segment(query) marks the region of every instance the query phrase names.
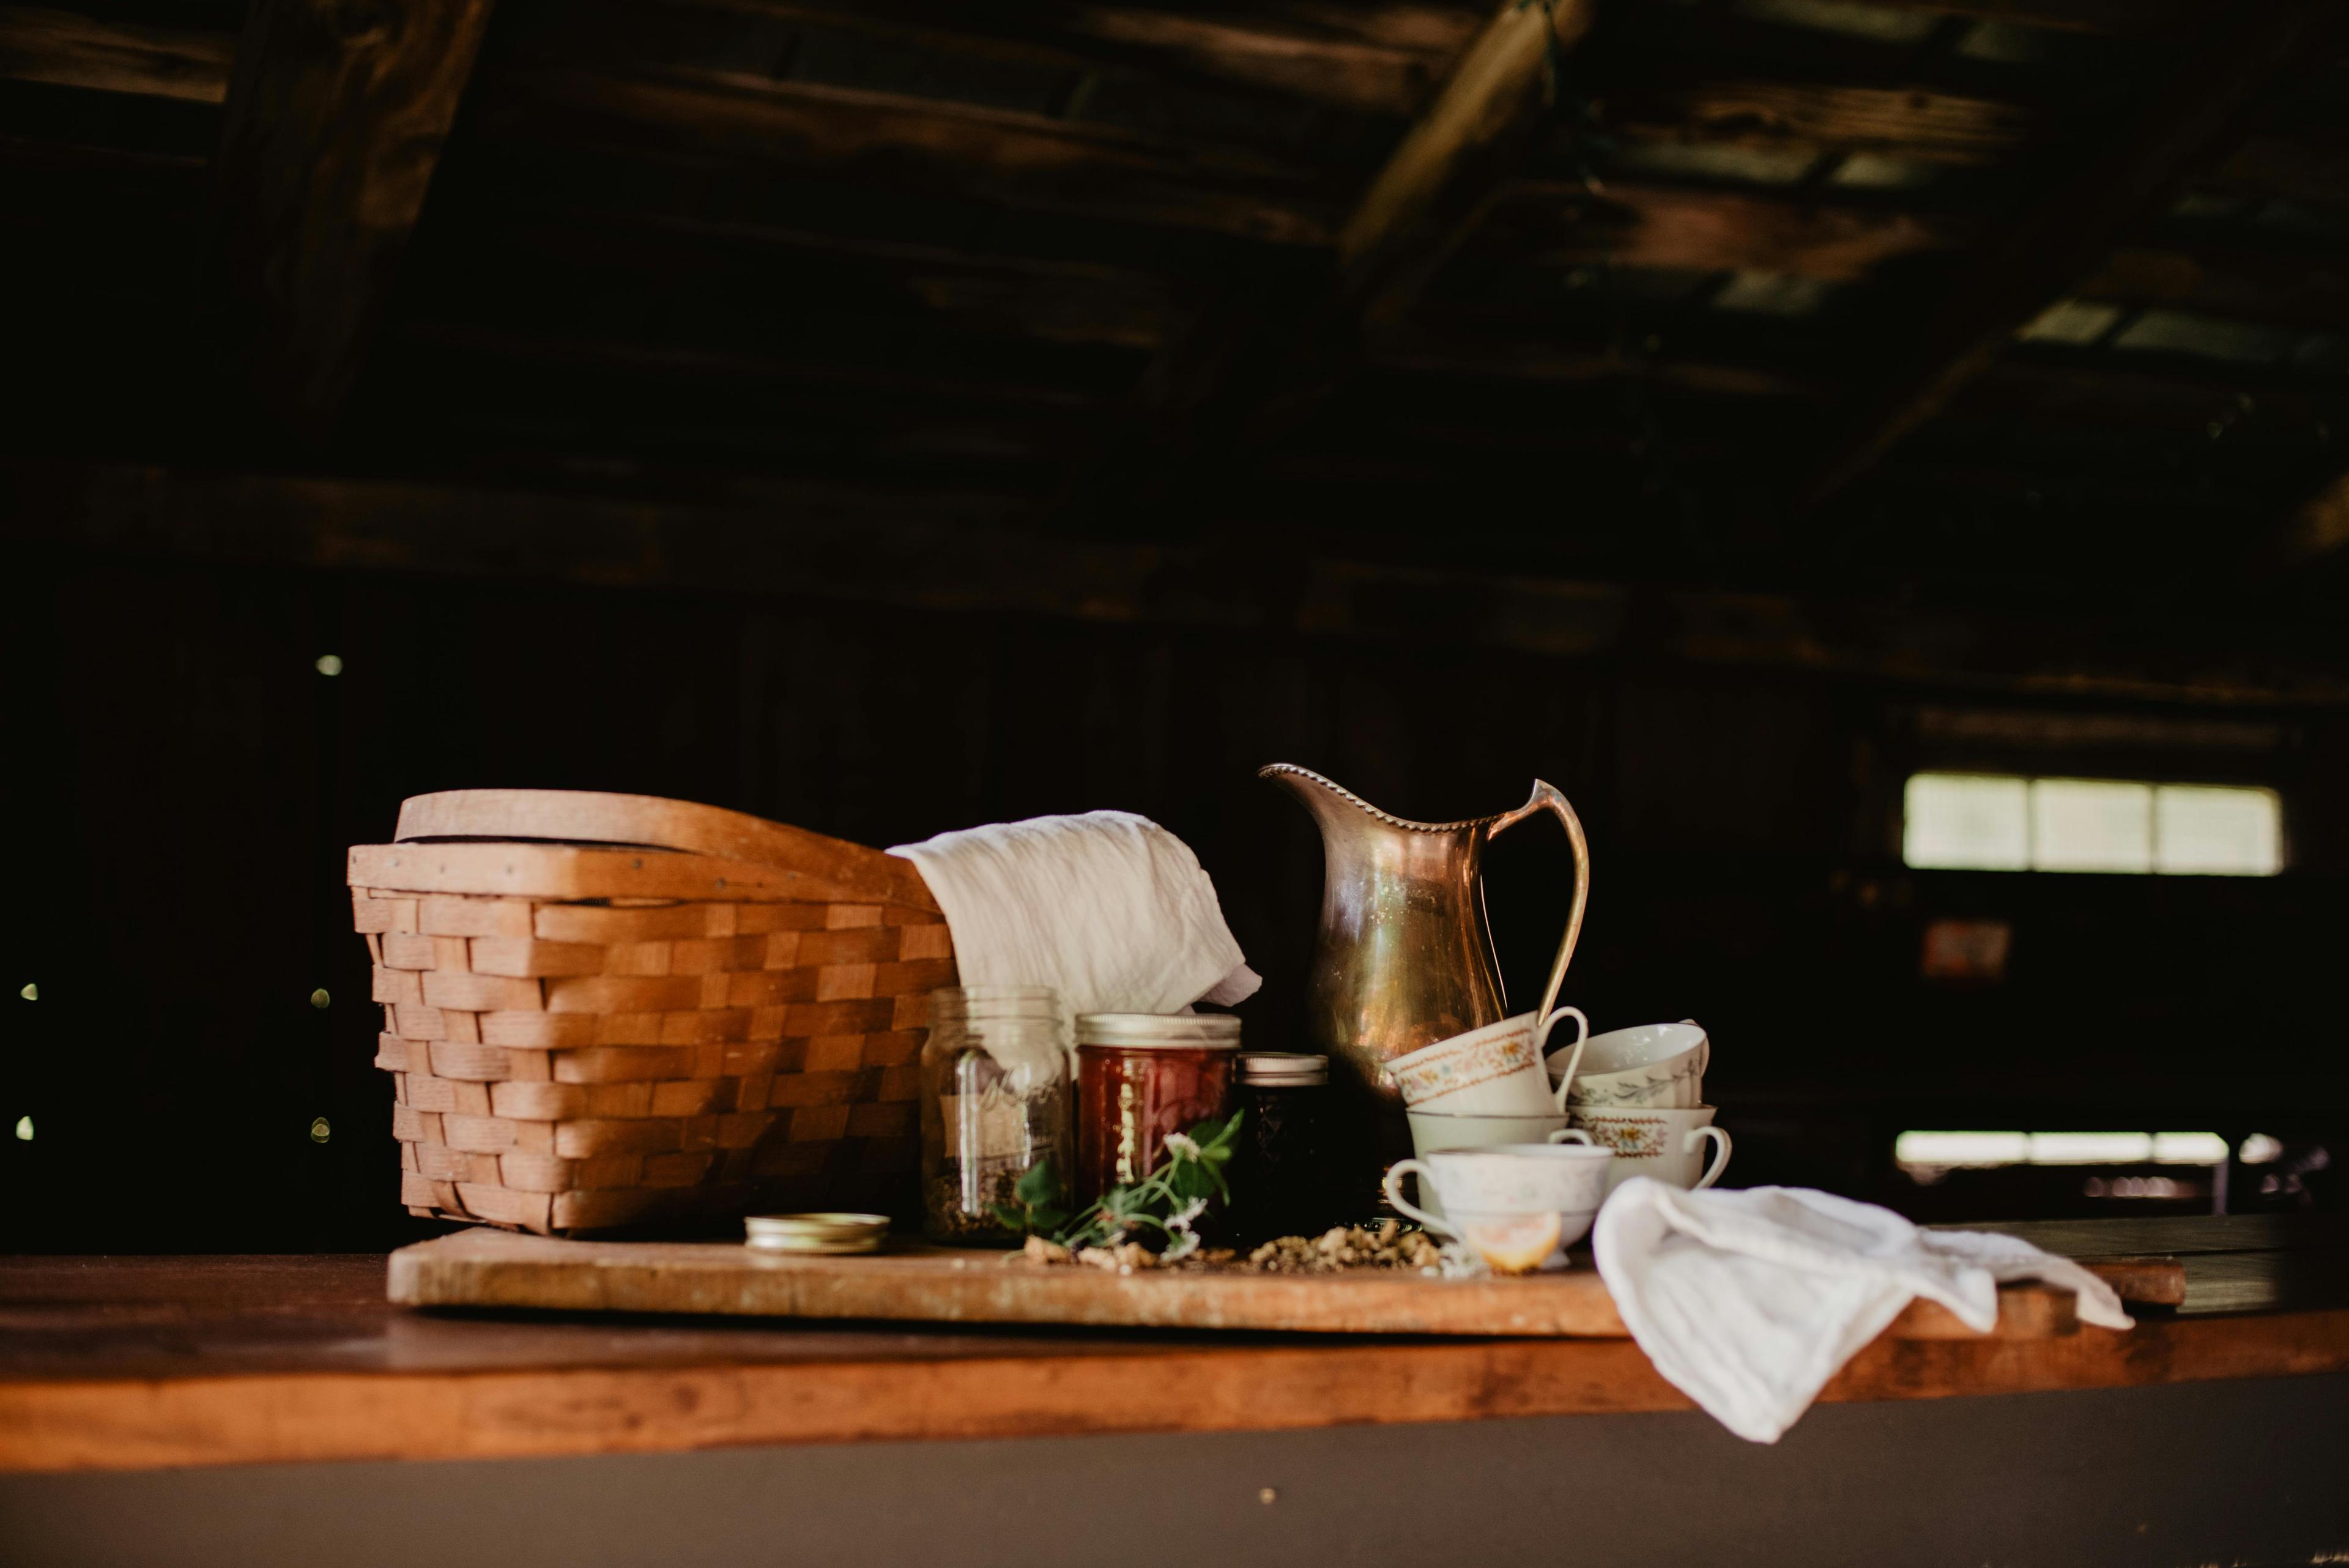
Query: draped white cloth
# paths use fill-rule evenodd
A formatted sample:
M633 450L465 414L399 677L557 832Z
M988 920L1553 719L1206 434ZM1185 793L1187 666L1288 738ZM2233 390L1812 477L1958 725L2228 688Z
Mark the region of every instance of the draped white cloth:
M2112 1289L2079 1265L2011 1237L1992 1233L1927 1231L1882 1208L1810 1189L1785 1188L1690 1191L1636 1177L1610 1195L1593 1229L1596 1261L1624 1322L1660 1373L1738 1436L1773 1443L1798 1419L1827 1380L1920 1296L1940 1303L1968 1326L1985 1333L1997 1322L2000 1281L2034 1279L2077 1293L2080 1321L2111 1330L2134 1326Z
M1102 1012L1177 1013L1199 1000L1229 1006L1261 987L1226 922L1211 879L1182 839L1148 819L1130 813L1102 810L1079 815L1050 816L951 832L888 851L914 861L947 918L963 985L1050 985L1059 992L1066 1016Z

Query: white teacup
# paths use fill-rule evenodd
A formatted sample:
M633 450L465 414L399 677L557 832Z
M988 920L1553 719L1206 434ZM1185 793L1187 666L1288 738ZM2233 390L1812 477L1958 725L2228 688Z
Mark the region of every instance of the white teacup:
M1576 1127L1614 1155L1605 1182L1608 1192L1634 1176L1645 1176L1687 1190L1712 1187L1721 1177L1731 1157L1732 1144L1726 1130L1713 1125L1716 1107L1703 1106L1687 1109L1578 1106L1574 1112ZM1709 1139L1714 1145L1709 1163L1701 1152Z
M1497 1273L1520 1273L1564 1268L1566 1248L1587 1235L1602 1199L1611 1155L1575 1129L1552 1134L1559 1142L1445 1151L1399 1162L1385 1175L1384 1192L1395 1208L1437 1233L1469 1245ZM1447 1212L1439 1215L1408 1202L1400 1193L1406 1174L1418 1176L1425 1194L1443 1202Z
M1559 1018L1570 1016L1578 1023L1576 1044L1558 1052L1571 1064L1588 1037L1588 1020L1578 1008L1560 1007L1540 1021L1529 1012L1432 1044L1393 1059L1387 1065L1408 1109L1464 1114L1537 1116L1562 1109L1566 1100L1565 1085L1555 1086L1544 1065L1543 1049L1549 1032Z
M1537 1116L1481 1115L1414 1110L1406 1112L1413 1137L1414 1152L1421 1159L1440 1152L1518 1145L1545 1143L1570 1127L1567 1112L1554 1111ZM1442 1216L1444 1208L1429 1183L1422 1182L1418 1199L1431 1212ZM1588 1135L1578 1135L1576 1142L1589 1142Z
M1423 1158L1433 1153L1523 1144L1540 1144L1571 1125L1568 1111L1548 1111L1537 1116L1469 1114L1412 1110L1406 1113L1413 1137L1414 1154Z
M1579 1063L1565 1049L1549 1054L1548 1070L1569 1106L1692 1108L1702 1104L1702 1076L1709 1064L1710 1041L1704 1030L1691 1022L1637 1026L1591 1036L1581 1044Z

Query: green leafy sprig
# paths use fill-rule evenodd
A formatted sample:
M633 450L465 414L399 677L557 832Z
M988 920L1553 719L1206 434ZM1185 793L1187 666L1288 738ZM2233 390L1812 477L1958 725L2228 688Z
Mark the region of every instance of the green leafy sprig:
M994 1204L995 1216L1008 1227L1048 1239L1073 1251L1087 1247L1114 1245L1143 1231L1155 1231L1164 1240L1164 1255L1171 1259L1186 1255L1199 1244L1191 1226L1213 1199L1229 1202L1230 1191L1223 1168L1231 1159L1245 1111L1235 1111L1229 1118L1203 1120L1186 1133L1172 1133L1165 1138L1162 1163L1143 1179L1113 1188L1071 1220L1062 1182L1049 1158L1028 1169L1013 1187L1016 1205Z

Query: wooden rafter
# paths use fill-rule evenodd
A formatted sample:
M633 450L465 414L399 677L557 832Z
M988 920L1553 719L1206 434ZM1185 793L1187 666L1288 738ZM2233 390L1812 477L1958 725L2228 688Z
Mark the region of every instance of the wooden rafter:
M2039 115L2028 105L1915 87L1875 87L1702 76L1692 79L1641 84L1609 93L1604 108L1611 132L1646 141L1743 147L1798 153L1874 152L1916 161L1982 165L2010 156L2028 142Z
M1912 213L1875 204L1847 204L1811 192L1782 194L1651 186L1609 181L1600 192L1556 181L1516 180L1496 192L1473 247L1547 268L1604 261L1611 265L1702 272L1752 270L1840 282L1859 281L1889 261L1953 249L1973 232L1972 222L1950 215Z
M711 153L956 194L978 194L1008 205L1217 232L1282 244L1326 243L1331 220L1316 197L1313 171L1245 151L997 108L862 89L707 71L671 69L622 76L533 66L498 76L500 102L484 116L484 127L502 135L546 134L565 141L605 140L616 130Z
M2326 59L2349 14L2336 0L2275 0L2271 4L2228 8L2192 49L2168 86L2094 158L1989 245L1951 297L1923 316L1917 347L1861 405L1862 412L1797 496L1798 510L1813 510L1842 493L1908 433L1933 417L1964 384L1997 359L2020 328L2094 274L2127 225L2158 206L2257 109L2278 82Z
M417 219L478 51L493 0L418 0L358 7L324 0L256 0L238 56L215 171L222 213L215 270L227 352L238 378L263 409L292 431L315 438L330 428L357 373L367 338Z
M1187 337L1170 346L1145 388L1146 398L1177 413L1223 405L1226 419L1292 421L1321 399L1337 367L1356 350L1364 325L1397 317L1481 217L1510 172L1511 161L1550 107L1552 63L1588 30L1590 0L1506 0L1465 48L1444 85L1368 185L1337 234L1334 289L1319 300L1253 294L1209 315ZM1268 334L1288 346L1269 362L1247 351L1247 338ZM1247 386L1260 376L1270 390Z
M753 502L700 504L418 483L57 463L0 458L0 543L125 556L663 589L1216 628L1258 627L1413 646L1452 637L1534 655L1588 655L1635 646L1651 656L1744 668L1775 664L1915 679L1931 675L2039 693L2349 705L2349 682L2325 663L2245 655L2245 645L2062 617L2006 621L1992 660L1960 621L1908 605L1816 604L1754 593L1650 590L1466 568L1419 568L1329 556L1304 559L1302 592L1265 593L1263 554L1037 536L983 497L812 485L781 486Z
M961 0L696 0L700 5L975 57L1080 72L1131 72L1194 82L1217 89L1252 89L1362 112L1408 116L1418 111L1474 26L1474 17L1451 5L1410 4L1159 7L1105 3L1102 0L1035 0L978 11Z
M49 9L0 5L0 78L137 95L218 104L225 96L235 39L228 34L151 26Z
M2154 33L2171 28L2194 0L1890 0L1894 7L1977 21L1984 21L2062 31L2120 35Z
M1481 214L1525 140L1550 107L1552 62L1581 38L1593 19L1591 0L1506 0L1464 52L1453 73L1370 184L1338 235L1340 296L1346 307L1370 317L1391 314L1409 301Z
M2349 257L2237 250L2192 251L2147 246L2127 246L2116 250L2079 291L2082 297L2136 306L2159 306L2311 330L2349 328Z
M1078 512L1102 504L1105 492L1124 487L1140 470L1163 477L1195 468L1198 448L1292 422L1321 401L1341 365L1358 352L1365 325L1400 312L1477 221L1510 171L1511 160L1549 109L1551 64L1588 29L1592 0L1504 0L1462 51L1452 71L1336 230L1334 270L1292 269L1275 279L1255 281L1204 310L1154 358L1138 389L1139 410L1157 423L1155 463L1130 447L1105 453L1074 476L1063 506Z

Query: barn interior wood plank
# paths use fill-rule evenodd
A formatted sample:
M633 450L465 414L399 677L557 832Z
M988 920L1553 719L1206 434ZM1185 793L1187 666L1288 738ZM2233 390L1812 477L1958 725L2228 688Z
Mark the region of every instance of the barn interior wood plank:
M2244 119L2282 85L2323 62L2340 38L2345 17L2337 6L2309 0L2230 12L2209 23L2209 33L2171 81L2136 117L2115 130L2105 151L2085 162L2026 215L1988 244L1952 294L1927 317L1918 341L1886 379L1856 406L1860 410L1797 494L1797 511L1812 512L1839 496L1903 438L1944 407L1957 389L2002 354L2018 330L2093 273L2127 226L2172 192L2214 150L2242 131Z
M314 439L330 430L360 368L368 339L420 212L492 10L492 0L415 0L357 8L317 0L259 0L241 44L214 173L222 213L214 270L225 348L239 382L287 431Z

